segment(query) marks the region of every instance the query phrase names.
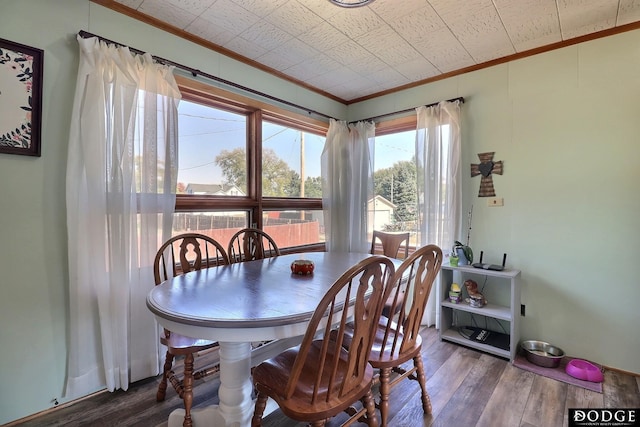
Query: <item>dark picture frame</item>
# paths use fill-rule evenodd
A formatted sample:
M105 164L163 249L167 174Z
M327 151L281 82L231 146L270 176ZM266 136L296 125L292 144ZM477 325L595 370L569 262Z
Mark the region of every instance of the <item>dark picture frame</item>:
M13 42L0 38L0 112L0 153L26 155L39 157L41 152L41 128L42 106L43 72L43 50Z

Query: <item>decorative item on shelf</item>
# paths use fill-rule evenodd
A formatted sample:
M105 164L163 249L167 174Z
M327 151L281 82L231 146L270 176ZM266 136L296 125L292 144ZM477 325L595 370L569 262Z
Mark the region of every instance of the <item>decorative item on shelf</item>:
M455 253L458 259L457 265L470 265L473 261L473 254L472 250L469 246L465 245L458 241L455 241L452 249L452 253Z
M296 260L291 263L291 270L293 274L304 275L309 275L313 274L314 269L314 265L313 261L309 260Z
M460 286L456 283L452 283L450 289L449 294L449 298L450 302L458 304L462 299L461 294L461 290Z
M467 290L469 297L467 301L471 307L479 308L484 306L487 302L483 294L478 291L478 284L473 280L469 279L464 281L464 285Z
M452 266L458 266L459 262L459 258L457 254L452 252L449 257L449 264Z
M458 256L458 261L456 265L470 265L473 261L473 252L469 245L472 219L473 204L469 210L468 217L468 224L466 244L461 243L460 241L456 240L452 248L452 252L450 258L450 265L455 265L451 263L451 256Z

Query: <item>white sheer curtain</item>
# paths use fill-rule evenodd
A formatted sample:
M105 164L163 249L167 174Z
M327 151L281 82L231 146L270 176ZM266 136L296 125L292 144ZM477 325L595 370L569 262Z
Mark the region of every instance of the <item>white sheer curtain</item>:
M367 240L367 203L373 196L373 164L375 124L371 122L359 122L351 124L331 119L321 160L321 171L323 191L323 204L325 225L326 245L328 251L343 251L366 252L370 249Z
M461 175L460 164L461 156L460 101L449 102L444 101L435 106L417 108L416 162L419 211L418 220L418 241L420 245L434 243L440 247L447 254L461 231ZM437 295L441 295L439 275L427 304L424 321L428 326L435 324L439 329L439 307Z
M154 64L150 55L134 56L128 49L107 45L95 38L85 39L78 37L80 58L69 140L66 191L70 283L69 287L70 327L66 397L76 398L106 387L110 390L127 389L130 382L158 374L160 352L157 326L145 303L147 294L154 285L152 262L158 245L170 235L177 177L177 106L181 96L170 67Z

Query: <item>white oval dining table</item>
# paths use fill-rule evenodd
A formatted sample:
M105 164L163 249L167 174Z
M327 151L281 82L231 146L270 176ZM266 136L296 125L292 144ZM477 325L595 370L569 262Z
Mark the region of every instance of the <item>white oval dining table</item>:
M191 337L219 341L220 373L219 404L192 410L192 417L195 426L249 426L254 407L250 374L252 364L251 355L251 342L267 340L280 340L304 335L307 325L318 303L329 288L346 270L371 255L367 253L339 252L310 252L285 255L195 271L172 278L155 287L147 296L147 307L155 316L160 325L170 330ZM293 260L305 259L313 261L315 268L312 275L293 275L290 267ZM185 409L178 409L170 414L168 427L181 426Z

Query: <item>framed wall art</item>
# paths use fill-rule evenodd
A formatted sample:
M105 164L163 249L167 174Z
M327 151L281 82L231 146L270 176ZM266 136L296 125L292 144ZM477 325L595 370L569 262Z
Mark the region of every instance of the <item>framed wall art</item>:
M18 154L32 156L40 156L43 71L43 50L13 42L0 38L0 153Z

